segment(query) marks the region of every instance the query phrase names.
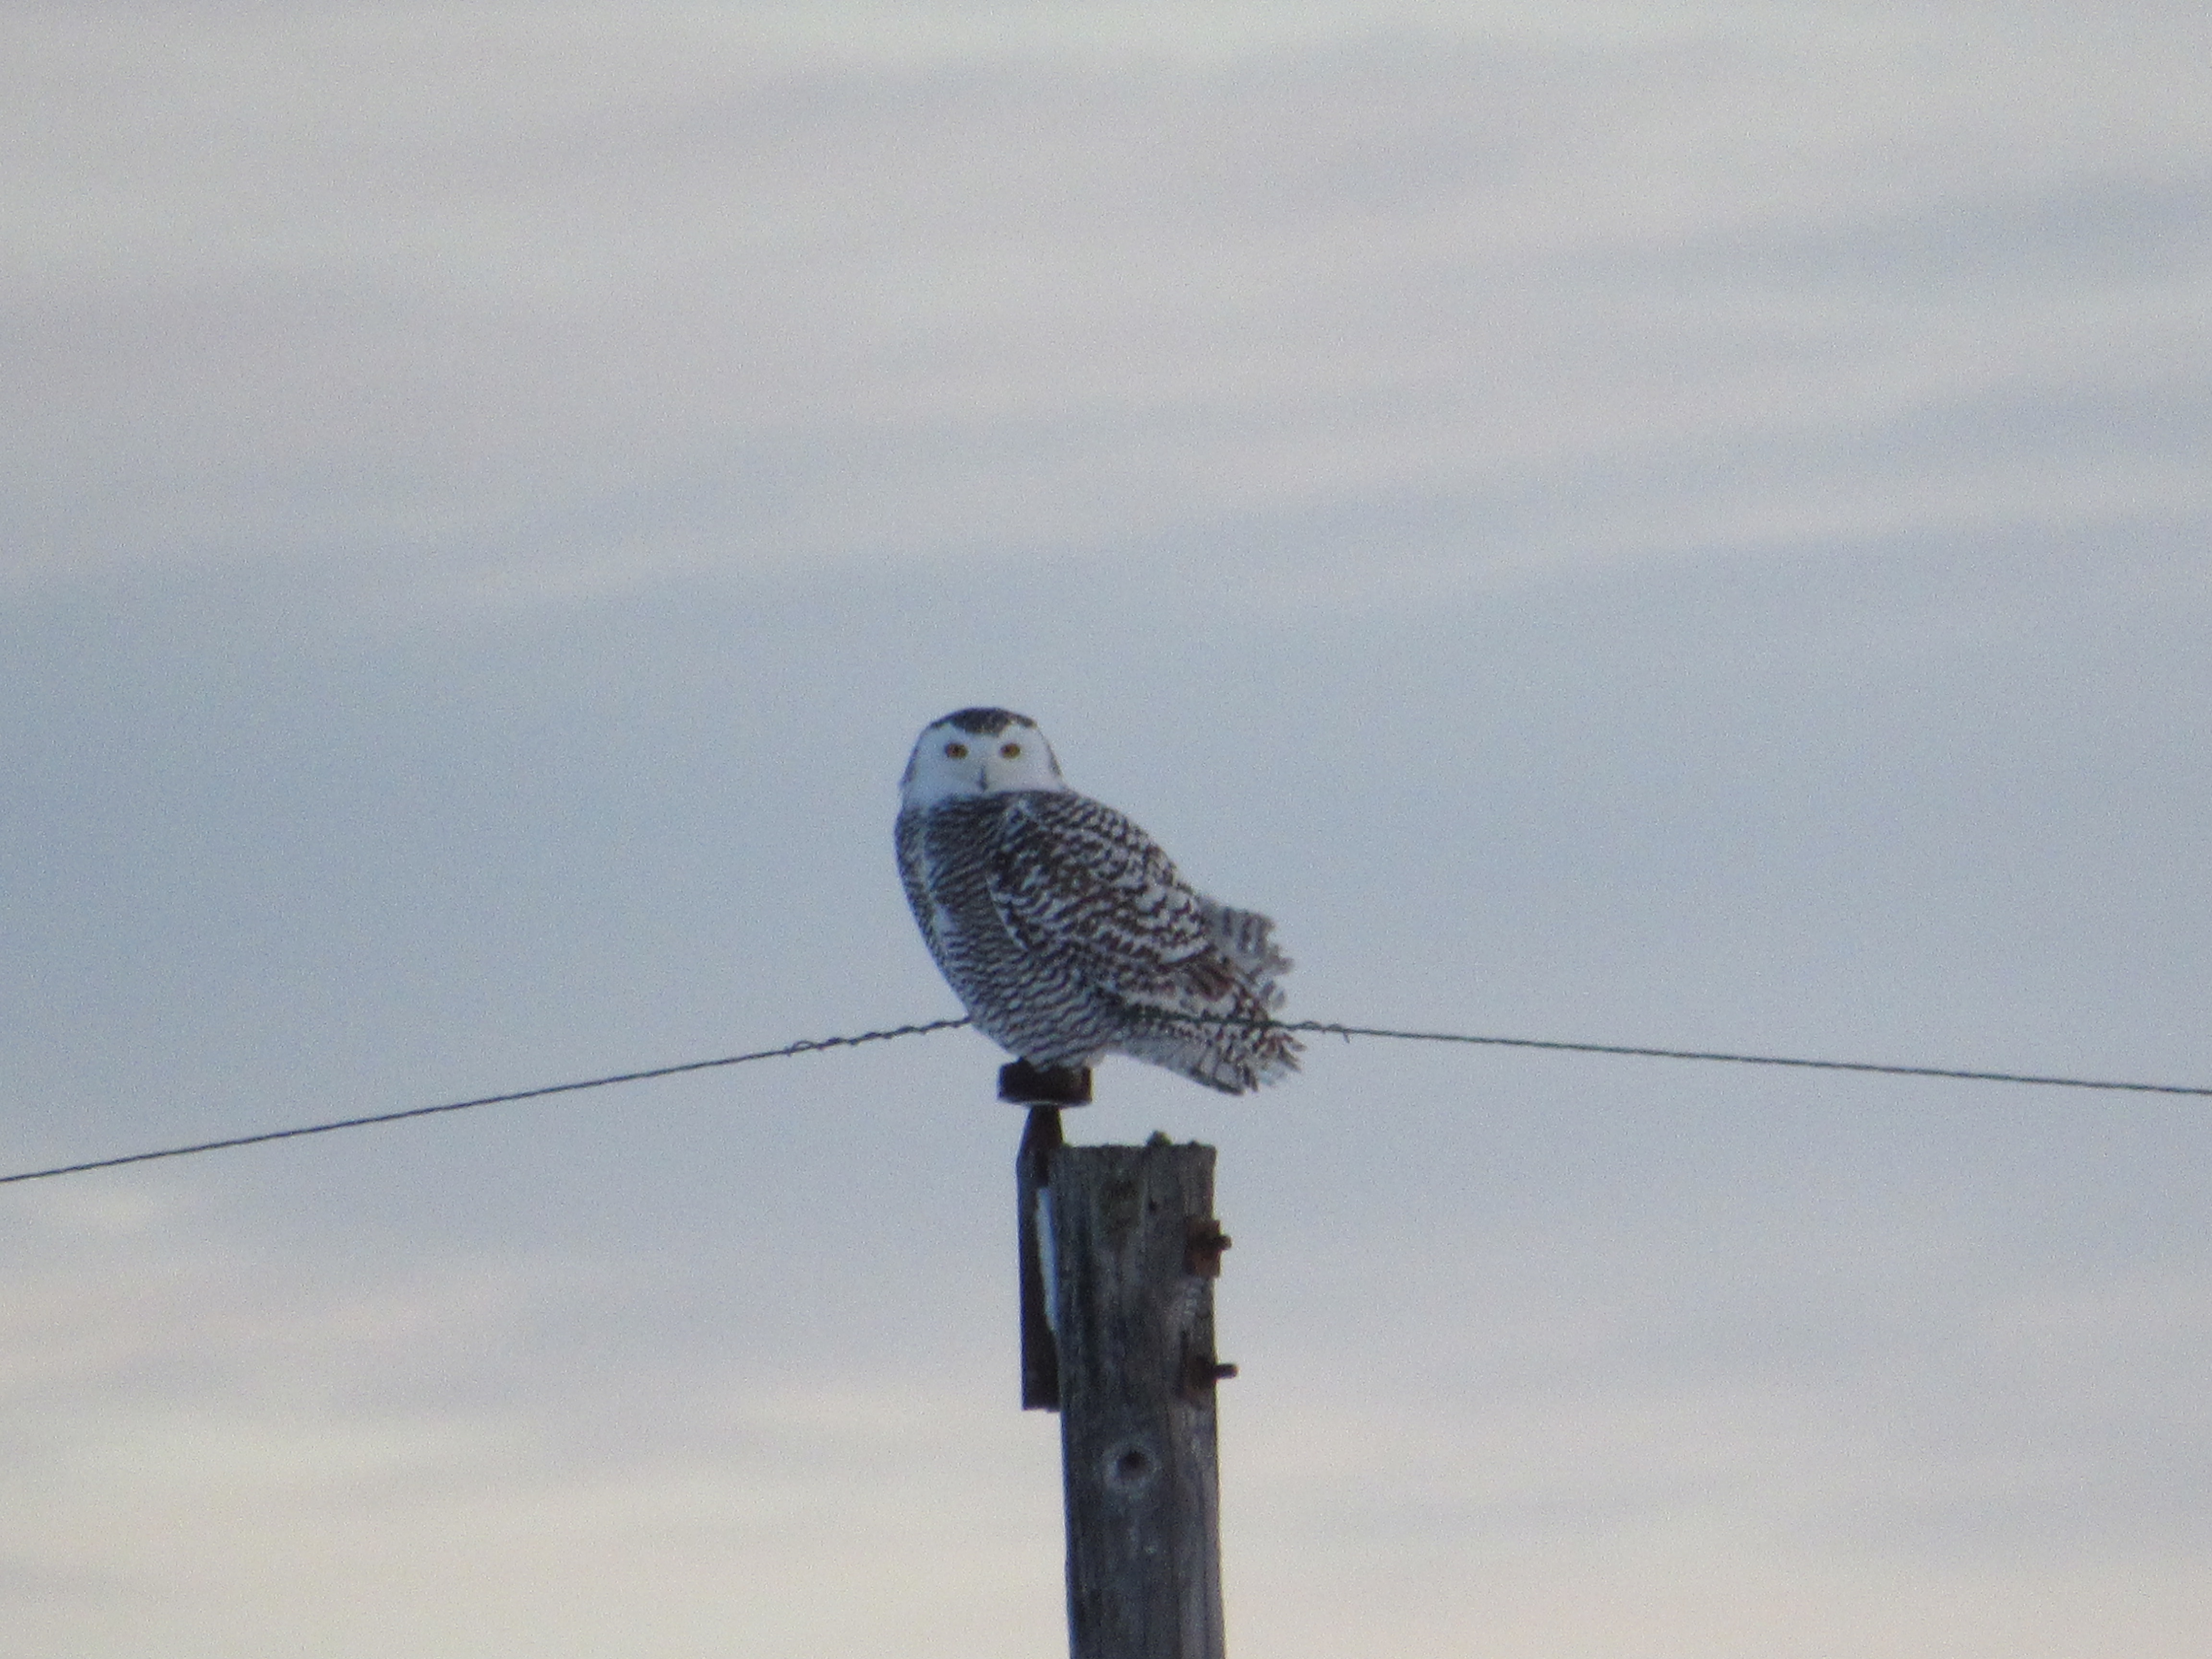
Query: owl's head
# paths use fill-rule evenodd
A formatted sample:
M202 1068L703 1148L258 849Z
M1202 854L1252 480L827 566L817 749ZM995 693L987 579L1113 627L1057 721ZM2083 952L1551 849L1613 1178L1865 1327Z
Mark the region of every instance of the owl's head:
M926 807L952 797L1029 790L1064 790L1066 787L1049 744L1034 721L1023 715L999 708L973 708L950 714L925 728L914 748L902 780L902 809Z

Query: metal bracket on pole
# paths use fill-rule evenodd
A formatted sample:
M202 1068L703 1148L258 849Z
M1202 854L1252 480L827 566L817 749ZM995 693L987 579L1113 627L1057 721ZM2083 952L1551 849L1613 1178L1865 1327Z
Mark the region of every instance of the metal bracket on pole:
M1091 1099L1091 1073L1088 1068L1037 1068L1018 1060L1000 1068L998 1093L1002 1101L1030 1108L1017 1161L1018 1219L1021 1334L1022 1403L1024 1409L1058 1411L1060 1401L1057 1344L1051 1307L1050 1160L1064 1142L1059 1109L1088 1104Z

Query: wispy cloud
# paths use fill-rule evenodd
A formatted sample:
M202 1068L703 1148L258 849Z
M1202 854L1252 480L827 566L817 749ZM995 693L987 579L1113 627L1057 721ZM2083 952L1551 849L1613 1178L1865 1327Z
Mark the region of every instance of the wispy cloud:
M417 572L458 562L511 586L543 563L552 591L655 569L1069 543L1409 489L1504 498L1539 479L1607 475L1663 433L1677 476L1705 475L1703 505L1676 520L1636 502L1657 542L1814 530L1791 479L1738 471L1741 434L1796 425L1825 444L2012 395L2120 395L2204 347L2203 128L2172 38L1965 12L1691 11L1656 32L1595 12L1563 33L1512 7L1464 15L1380 6L1346 24L1263 27L1263 12L1203 8L1155 36L1138 11L1077 27L1056 9L951 8L905 32L865 11L430 12L143 10L18 18L9 74L21 122L8 185L11 562L52 575L119 559L347 557ZM2040 481L2087 513L2201 509L2194 439L2152 470ZM1892 519L1985 518L2013 485L1936 460L1924 505L1893 501ZM1559 557L1593 532L1560 525Z

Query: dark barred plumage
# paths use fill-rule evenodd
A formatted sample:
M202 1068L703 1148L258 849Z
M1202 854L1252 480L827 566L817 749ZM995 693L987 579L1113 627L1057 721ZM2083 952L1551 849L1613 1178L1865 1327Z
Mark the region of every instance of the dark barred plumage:
M954 796L902 811L896 827L899 862L908 896L933 957L981 1030L1024 1060L1040 1067L1087 1066L1109 1051L1152 1061L1224 1092L1240 1093L1296 1069L1301 1045L1287 1032L1264 1024L1283 999L1275 979L1291 964L1272 944L1267 918L1222 905L1192 889L1146 833L1112 808L1069 790L1018 789ZM1003 730L975 717L1004 711L964 710L947 720L969 733Z

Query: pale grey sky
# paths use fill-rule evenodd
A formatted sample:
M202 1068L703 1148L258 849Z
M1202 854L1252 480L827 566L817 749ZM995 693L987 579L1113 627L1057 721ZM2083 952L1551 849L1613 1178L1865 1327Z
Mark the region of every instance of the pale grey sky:
M0 1162L7 1170L726 1053L954 1012L905 915L888 850L896 776L915 729L961 703L1005 702L1043 721L1073 781L1131 812L1208 889L1278 917L1296 1015L1505 1034L2209 1082L2212 614L2212 23L2193 5L805 7L15 6L0 12ZM2212 1617L2212 1120L2203 1103L1369 1043L1316 1044L1299 1079L1249 1101L1110 1064L1079 1138L1200 1137L1222 1148L1224 1522L1231 1644L1264 1653L2193 1659ZM1036 1653L1061 1639L1056 1440L1015 1407L1009 1165L1019 1120L989 1099L996 1051L964 1033L0 1191L0 1630L70 1659Z

